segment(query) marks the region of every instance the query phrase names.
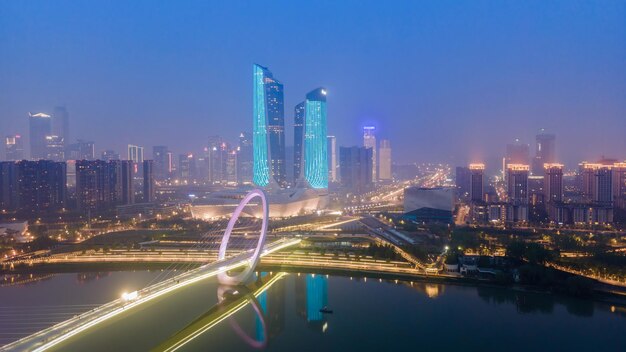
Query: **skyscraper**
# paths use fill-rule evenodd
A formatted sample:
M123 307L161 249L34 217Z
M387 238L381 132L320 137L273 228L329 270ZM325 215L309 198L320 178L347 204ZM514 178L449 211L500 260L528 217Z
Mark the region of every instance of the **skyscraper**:
M22 213L33 213L38 214L58 211L65 207L66 201L66 166L65 162L55 162L46 160L32 161L23 160L16 162L2 162L2 173L1 197L4 209L16 211Z
M183 154L179 155L178 164L178 168L177 168L180 180L184 182L191 183L195 180L196 176L196 161L192 152L187 154Z
M363 129L363 143L364 147L372 149L372 182L376 182L378 180L377 175L378 168L377 157L377 145L375 133L375 127L371 126L364 126Z
M75 162L76 174L76 195L77 209L82 212L95 211L105 211L110 210L116 205L121 204L122 193L121 192L121 164L119 161L85 160L80 159Z
M304 143L303 147L304 177L309 186L316 189L328 188L328 165L327 134L327 123L326 90L323 88L318 88L306 94L305 120L304 123Z
M120 160L120 154L112 150L106 150L102 152L101 157L102 160L107 161L116 160Z
M238 183L243 184L252 182L253 170L253 154L252 137L250 133L246 132L242 132L239 137L239 142L237 160L238 168L237 173Z
M70 141L69 114L65 106L58 106L54 108L52 116L52 135L58 136L62 138L66 144L66 148Z
M144 148L140 146L128 144L128 150L127 159L133 162L133 174L139 174L143 165L144 157Z
M45 159L55 161L65 161L65 146L63 138L59 136L53 135L47 135L46 138L46 155Z
M154 165L153 160L143 160L143 199L144 203L151 203L155 201L155 186L154 169Z
M467 167L457 166L455 172L455 181L457 192L457 197L465 199L470 195L470 188L471 179L470 175L471 175L469 168Z
M274 79L272 73L265 67L255 64L253 68L253 136L254 160L254 184L263 187L268 186L272 183L283 188L286 184L286 171L284 125L284 109L283 86L278 80Z
M24 159L24 148L23 141L20 135L11 135L6 137L5 144L5 160L10 161L16 161Z
M336 140L336 136L328 136L328 160L329 180L332 182L338 182L338 157L337 153L338 153Z
M387 181L392 179L392 155L391 148L389 140L384 139L380 141L379 152L379 174L378 176L380 180Z
M544 164L552 164L556 162L556 158L555 143L556 138L554 134L547 134L543 128L536 137L536 152L535 157L533 160L533 174L538 175L543 175Z
M479 202L483 201L484 191L484 174L485 164L469 164L470 176L470 200L473 202Z
M563 165L554 163L545 163L544 166L544 182L545 202L549 204L554 203L561 203L563 200Z
M67 147L66 158L69 160L95 160L95 144L91 141L87 141L79 139L74 143L68 145Z
M43 113L33 114L29 113L29 126L30 148L31 160L37 160L46 159L47 155L47 141L46 137L52 135L52 123L51 116Z
M372 148L352 146L354 147L340 147L339 159L340 181L342 186L353 193L357 194L361 194L370 190L372 186L372 159Z
M167 146L154 146L153 149L154 171L154 178L158 181L163 181L167 179L171 176L172 168L172 153L169 151Z
M520 164L507 164L507 175L506 179L507 183L508 198L507 215L507 221L512 222L523 222L528 221L528 200L529 194L528 189L529 167L528 165Z
M529 165L529 144L521 143L519 139L516 139L514 143L510 144L507 144L506 148L505 167L510 164L514 164Z
M304 126L306 106L306 102L302 102L295 106L294 113L294 178L293 183L296 184L300 179L303 173L303 162L302 162L304 151Z
M626 162L619 163L615 163L613 166L613 193L614 207L622 209L626 209Z

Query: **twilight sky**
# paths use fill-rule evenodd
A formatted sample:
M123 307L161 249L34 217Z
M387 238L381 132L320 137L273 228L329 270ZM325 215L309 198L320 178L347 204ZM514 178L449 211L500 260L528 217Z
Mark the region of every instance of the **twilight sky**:
M144 145L150 157L152 145L166 144L177 153L202 150L208 135L219 134L234 141L240 130L252 130L252 64L256 62L268 67L285 86L285 114L288 145L292 144L293 107L311 90L321 85L328 89L329 134L337 134L339 146L360 143L362 125L377 125L381 138L390 138L396 162L443 161L455 164L477 159L493 163L504 153L506 143L517 138L532 144L536 131L542 127L557 134L557 152L567 164L604 155L626 160L626 1L478 1L253 1L8 1L0 1L0 135L19 133L27 135L27 112L52 112L54 105L65 104L70 112L72 138L94 139L98 151L112 148L122 152L128 143Z

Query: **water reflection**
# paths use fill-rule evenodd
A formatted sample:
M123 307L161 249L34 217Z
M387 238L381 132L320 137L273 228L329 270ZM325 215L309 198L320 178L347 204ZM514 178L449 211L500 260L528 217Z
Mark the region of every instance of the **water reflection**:
M328 278L322 275L311 274L307 274L302 276L298 276L295 281L296 307L297 315L302 318L307 322L307 326L314 330L325 332L328 326L326 315L320 311L328 306Z

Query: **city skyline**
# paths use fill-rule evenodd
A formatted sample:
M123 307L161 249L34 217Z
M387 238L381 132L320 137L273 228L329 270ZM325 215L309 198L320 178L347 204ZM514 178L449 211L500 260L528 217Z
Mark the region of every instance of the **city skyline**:
M201 151L207 136L217 134L235 140L252 113L249 96L249 65L257 61L269 66L285 85L286 126L292 121L292 108L311 87L325 85L334 101L328 114L338 117L328 122L328 133L337 136L338 146L358 145L362 126L375 125L380 139L390 139L396 147L393 157L400 162L443 161L455 164L476 161L492 164L502 156L502 146L517 138L530 144L541 127L559 136L558 160L569 165L582 160L594 160L604 156L623 159L626 143L619 133L626 128L626 105L624 97L626 42L623 34L625 6L616 2L600 8L592 4L552 6L490 3L480 6L457 5L468 13L451 15L442 4L427 3L390 5L372 24L361 21L379 10L370 4L348 15L349 3L324 5L331 9L328 20L314 22L324 32L335 36L327 41L309 35L313 29L297 29L281 44L283 24L277 23L260 31L270 40L267 48L253 44L249 26L237 33L227 32L222 40L210 34L198 16L187 11L202 10L205 16L216 19L219 28L229 29L228 21L241 20L255 10L221 3L209 9L199 5L185 9L166 6L152 10L153 20L145 24L151 29L163 23L160 33L190 16L190 22L180 26L178 40L130 29L143 7L122 10L124 16L113 20L120 28L110 32L111 38L126 37L115 50L105 46L103 42L85 43L90 34L110 26L75 4L2 4L7 17L0 39L10 32L13 36L5 41L7 57L0 69L0 86L7 94L0 98L0 129L6 134L26 134L28 112L53 114L55 106L66 106L70 115L71 137L94 141L98 149L123 152L126 144L167 145L175 152ZM296 7L271 4L259 11L278 19L288 18ZM482 10L497 13L502 20L488 20L474 29L467 20ZM298 53L289 49L292 39L308 34L313 48ZM37 51L46 54L48 65L36 65L31 59ZM50 18L66 19L65 26L50 26ZM292 146L293 131L285 128L286 146ZM415 41L415 48L397 55L408 41ZM104 3L94 3L104 14L113 10ZM226 43L240 41L248 49L236 49ZM451 24L446 30L436 19L440 15ZM74 30L89 20L90 26L81 34ZM361 74L365 68L376 67L366 80ZM448 57L451 53L466 59L461 63ZM396 44L383 40L389 36L401 38ZM352 54L339 50L349 42ZM223 56L210 49L213 45L224 50ZM113 69L103 61L116 58ZM346 25L337 21L338 15L346 18ZM72 36L63 36L63 30L73 30ZM572 77L565 75L570 69L578 73ZM160 89L162 80L172 83ZM84 14L79 19L68 12ZM356 36L352 27L363 32ZM87 47L78 51L81 42ZM219 124L225 119L233 123Z

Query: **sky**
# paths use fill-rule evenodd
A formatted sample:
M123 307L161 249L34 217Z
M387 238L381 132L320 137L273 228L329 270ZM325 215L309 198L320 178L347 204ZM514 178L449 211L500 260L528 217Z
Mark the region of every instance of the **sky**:
M0 1L0 135L28 132L28 112L52 112L55 105L65 105L70 113L71 137L95 141L97 150L114 149L123 154L128 143L143 145L149 157L152 145L168 145L175 153L198 152L206 145L208 136L218 134L235 143L239 132L252 130L252 63L266 65L285 86L285 114L287 145L293 145L293 108L310 90L322 86L328 90L328 131L343 146L361 144L363 125L376 125L380 138L390 139L395 163L438 161L459 165L471 161L483 161L493 165L503 156L506 144L518 138L534 147L534 136L541 127L557 135L558 158L572 165L582 160L596 160L602 155L626 160L626 1L479 1L348 1L81 1Z

